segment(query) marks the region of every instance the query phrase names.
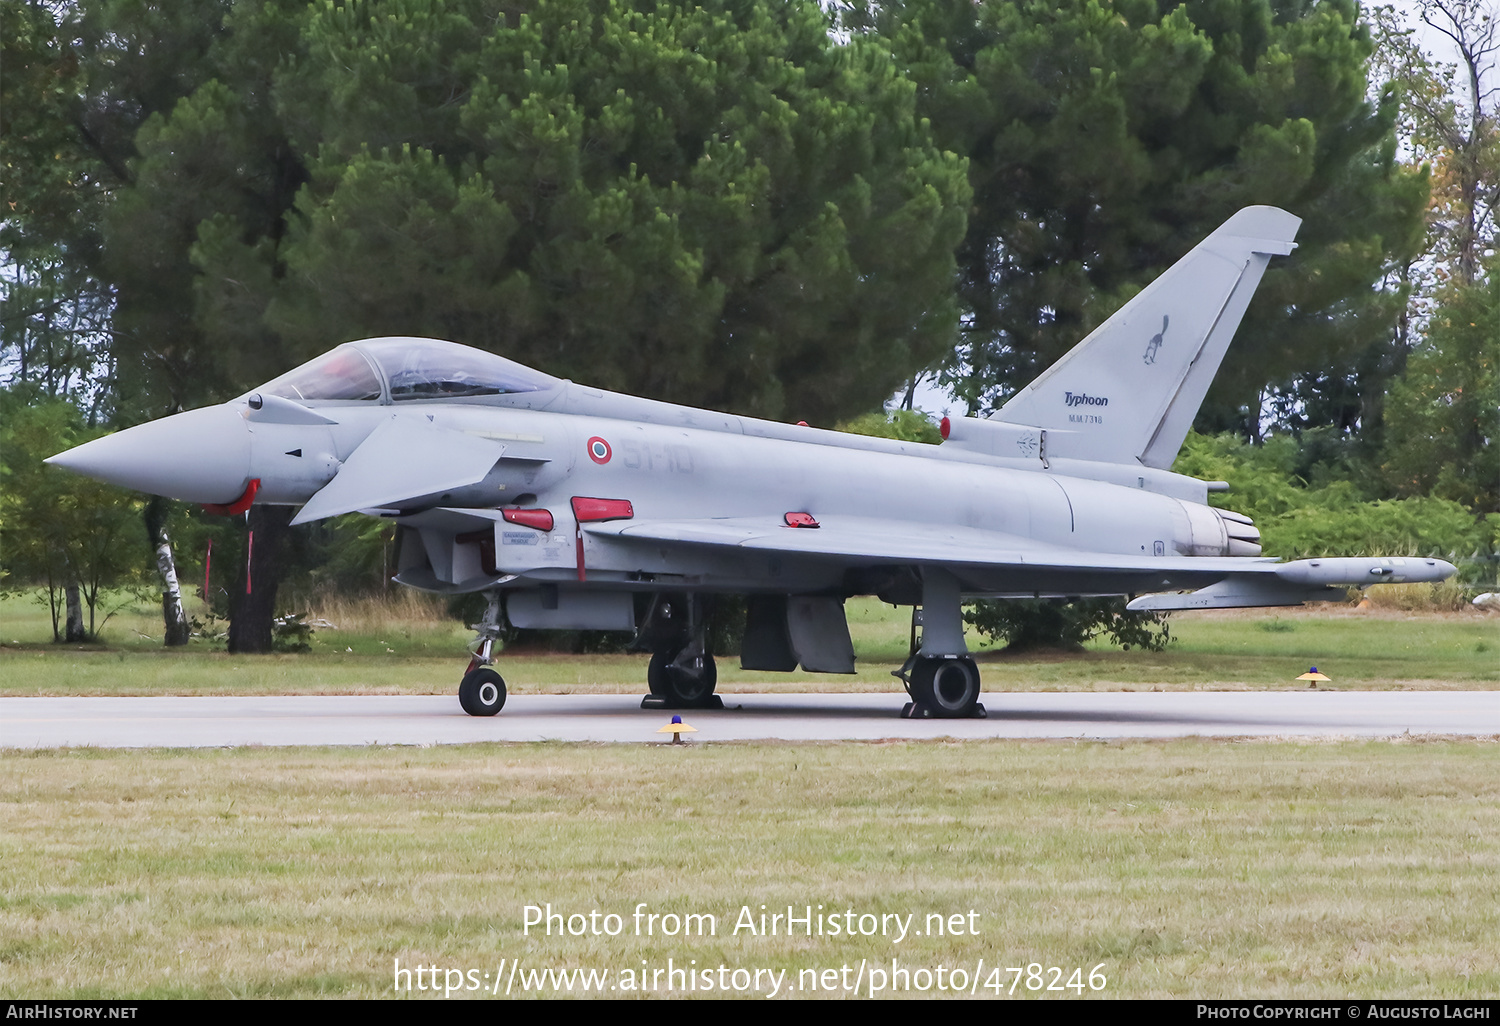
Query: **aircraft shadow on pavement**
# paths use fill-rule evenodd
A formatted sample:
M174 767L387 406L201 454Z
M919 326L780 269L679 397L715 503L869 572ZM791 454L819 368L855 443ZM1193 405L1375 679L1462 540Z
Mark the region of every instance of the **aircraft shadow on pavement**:
M1036 722L1163 723L1187 725L1197 724L1210 725L1236 724L1251 727L1291 727L1312 725L1305 720L1273 717L1254 718L1207 714L1167 714L1101 710L1097 711L1032 709L1024 710L1006 710L994 700L997 696L984 696L991 700L986 706L987 719ZM708 715L741 714L779 719L822 717L844 720L855 719L890 719L899 717L901 702L891 702L888 696L871 694L872 704L853 707L841 704L756 704L748 706L732 701L733 696L726 696L724 710L682 710L682 714Z

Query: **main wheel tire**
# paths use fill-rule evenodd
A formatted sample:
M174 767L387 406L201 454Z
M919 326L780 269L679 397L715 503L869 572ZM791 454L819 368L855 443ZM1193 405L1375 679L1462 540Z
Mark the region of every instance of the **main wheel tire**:
M926 658L919 660L912 673L911 692L913 699L939 718L963 718L973 715L980 692L980 675L972 658L963 657L956 659Z
M465 712L472 716L492 716L500 712L506 702L507 692L504 680L496 671L488 667L482 667L466 673L459 686L460 703Z
M654 649L648 667L647 678L648 688L651 695L662 698L670 698L670 689L667 679L667 665L680 649L666 650Z
M651 694L666 699L671 705L689 707L703 703L713 694L717 681L716 665L712 655L704 654L701 672L696 675L672 665L685 646L673 646L654 650L648 669L647 682Z

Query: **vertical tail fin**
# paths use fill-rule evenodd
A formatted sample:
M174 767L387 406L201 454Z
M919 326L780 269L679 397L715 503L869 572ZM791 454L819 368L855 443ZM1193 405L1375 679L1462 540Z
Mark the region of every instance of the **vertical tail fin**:
M1049 450L1059 456L1167 468L1173 462L1271 256L1291 253L1300 219L1278 208L1257 205L1239 211L994 414L992 420L1047 430Z

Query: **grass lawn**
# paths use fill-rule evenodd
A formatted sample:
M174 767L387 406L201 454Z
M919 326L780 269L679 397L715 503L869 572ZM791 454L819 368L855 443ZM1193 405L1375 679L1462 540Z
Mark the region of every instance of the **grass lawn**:
M1009 966L1102 972L1109 997L1492 997L1500 988L1494 945L1500 919L1500 744L1443 742L1288 744L1175 742L631 746L529 745L438 748L0 752L0 996L392 996L395 964L505 975L505 967L600 969L617 986L622 972L687 965L785 971L783 988L809 985L816 970L892 966L973 973L982 997L1010 986ZM914 917L911 936L767 936L733 932L743 906L758 917L761 906ZM556 912L622 916L619 937L524 934L525 905L550 905ZM641 901L653 912L716 916L714 936L634 936L631 913ZM917 936L933 913L961 918L959 935ZM1027 992L1024 979L1015 997L1074 998L1074 990Z
M1121 651L1099 642L1083 653L1012 655L983 649L983 638L971 635L987 690L1231 689L1302 686L1293 679L1314 663L1334 681L1328 687L1358 689L1443 688L1490 689L1500 685L1500 617L1473 611L1439 613L1323 606L1279 611L1257 610L1178 614L1171 621L1174 640L1166 652ZM63 646L52 644L47 610L27 596L0 598L0 695L451 693L462 673L470 631L417 603L406 617L356 608L334 612L337 629L319 630L306 654L231 657L217 644L197 640L184 649L163 650L155 608L127 602L108 620L101 645ZM742 672L733 656L719 660L720 691L889 691L897 687L889 672L905 660L910 612L859 598L848 603L850 627L859 661L856 675ZM643 692L647 658L642 655L563 655L533 652L502 653L497 664L512 692Z

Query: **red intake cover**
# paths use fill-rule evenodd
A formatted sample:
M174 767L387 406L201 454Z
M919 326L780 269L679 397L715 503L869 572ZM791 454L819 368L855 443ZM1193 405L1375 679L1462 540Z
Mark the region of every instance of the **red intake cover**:
M573 497L571 502L575 518L580 522L593 522L633 518L634 513L632 503L628 500L585 497Z
M551 531L554 526L554 518L550 511L545 509L533 509L512 508L502 510L503 517L506 522L544 531Z

